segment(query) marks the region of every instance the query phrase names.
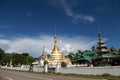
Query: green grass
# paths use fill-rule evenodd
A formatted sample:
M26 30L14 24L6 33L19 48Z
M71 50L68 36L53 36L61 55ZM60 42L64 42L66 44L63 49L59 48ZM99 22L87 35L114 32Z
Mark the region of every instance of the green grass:
M87 78L98 79L102 79L115 80L120 80L120 76L117 76L111 75L107 73L105 73L101 75L88 75L74 74L70 74L56 73L49 73L39 72L27 71L17 70L5 69L6 70L16 71L21 72L33 73L37 74L41 74L45 75L45 74L49 75L62 76L74 77L81 78Z

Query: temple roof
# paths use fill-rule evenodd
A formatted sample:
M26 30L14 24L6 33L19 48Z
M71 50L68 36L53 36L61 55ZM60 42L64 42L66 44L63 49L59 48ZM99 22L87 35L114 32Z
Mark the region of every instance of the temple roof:
M109 51L106 44L104 42L101 36L101 34L102 33L98 32L98 52L101 53L105 52L108 53Z

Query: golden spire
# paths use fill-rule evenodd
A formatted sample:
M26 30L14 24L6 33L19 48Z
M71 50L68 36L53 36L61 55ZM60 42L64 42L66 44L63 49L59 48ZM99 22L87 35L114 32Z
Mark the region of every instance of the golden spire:
M65 60L65 57L63 53L62 54L62 60Z
M101 40L101 32L98 32L98 39Z
M55 52L59 52L59 49L57 45L57 37L55 33L54 38L54 47L52 53Z
M45 46L43 46L43 51L42 55L45 55Z
M45 55L45 61L49 60L48 59L48 55L46 53Z

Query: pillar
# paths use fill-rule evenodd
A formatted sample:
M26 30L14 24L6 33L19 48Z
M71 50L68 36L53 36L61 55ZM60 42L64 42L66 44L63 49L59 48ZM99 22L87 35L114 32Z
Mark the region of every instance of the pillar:
M44 72L47 73L48 73L48 64L45 64L44 68Z
M57 64L55 69L55 73L59 73L60 71L60 64Z

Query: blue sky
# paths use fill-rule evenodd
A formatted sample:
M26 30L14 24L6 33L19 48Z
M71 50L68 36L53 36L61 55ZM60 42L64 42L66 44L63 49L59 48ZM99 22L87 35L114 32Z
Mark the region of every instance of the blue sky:
M42 48L43 45L47 46L46 47L46 51L50 52L53 46L53 37L55 30L57 34L59 39L59 45L64 45L59 48L64 48L63 51L68 51L77 49L88 49L96 44L97 44L97 33L98 31L102 32L103 39L104 37L106 42L106 43L109 47L114 46L119 48L120 46L120 40L119 36L120 32L120 1L118 0L0 0L0 47L2 48L7 52L29 52L31 55L36 56L40 55ZM31 48L32 50L34 46L34 51L30 51ZM50 45L45 43L47 43L50 42ZM84 46L86 47L81 47ZM69 46L69 50L68 49Z

